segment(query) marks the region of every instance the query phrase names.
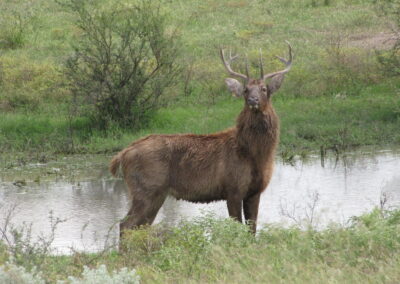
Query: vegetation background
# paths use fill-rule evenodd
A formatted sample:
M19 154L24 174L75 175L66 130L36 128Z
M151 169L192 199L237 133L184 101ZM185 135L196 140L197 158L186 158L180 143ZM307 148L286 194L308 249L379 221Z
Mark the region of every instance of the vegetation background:
M116 152L141 136L152 133L211 133L233 125L244 102L229 96L223 82L226 74L218 54L219 47L230 48L250 61L251 74L258 75L258 50L263 49L265 67L270 71L282 68L273 55L286 55L285 39L290 41L295 53L294 64L281 89L273 98L274 105L281 119L281 141L279 151L284 161L316 149L340 151L359 145L400 145L399 15L400 4L399 0L207 0L203 1L185 0L99 0L95 1L65 0L5 0L0 2L0 162L17 160L23 163L30 159L45 161L67 153L107 153ZM70 256L48 255L48 242L32 244L17 231L13 232L16 240L11 248L0 244L0 264L9 263L0 267L0 280L25 278L26 283L52 283L72 277L99 277L105 283L119 282L136 283L136 272L144 282L169 283L211 282L216 283L352 283L356 282L395 283L400 279L400 212L380 209L351 221L348 227L333 226L325 230L267 227L255 238L248 233L246 228L229 220L223 221L208 217L167 230L163 228L147 228L133 232L122 244L125 253L105 251L99 254L75 253ZM138 28L139 40L145 39L147 50L135 75L138 79L121 88L125 68L132 68L130 57L138 47L135 37L127 37L132 26ZM151 5L155 5L155 25L141 31L129 13L136 13L135 5ZM98 103L107 95L123 97L121 106L128 105L130 114L123 120L117 119ZM144 90L136 91L144 86L144 79L159 64L167 68L150 78ZM93 24L101 36L104 31L105 41L96 41L96 34L85 28L85 23ZM164 60L158 50L169 50ZM102 87L105 82L113 86L106 91ZM106 264L108 269L121 272L110 273L100 264ZM97 55L103 59L93 65ZM70 283L79 283L77 279L69 278ZM114 56L103 55L104 49ZM84 270L85 266L100 270ZM120 271L124 267L137 270ZM239 59L237 69L243 68ZM129 105L131 98L136 104Z
M25 157L30 153L32 157L50 157L55 153L82 153L115 152L139 137L151 133L211 133L233 125L243 103L229 96L222 81L227 76L218 54L218 47L231 48L243 57L247 55L251 63L251 75L258 76L258 52L262 47L266 67L270 71L282 68L273 55L286 55L285 40L289 40L295 51L294 65L281 90L274 98L274 104L281 118L282 130L280 151L284 158L321 147L339 149L359 145L399 144L400 102L398 65L398 39L391 27L396 27L395 1L320 0L252 1L156 1L163 19L161 32L167 37L176 41L174 60L177 70L170 83L158 93L151 89L158 101L151 107L141 102L130 107L131 114L120 124L101 111L95 120L88 101L76 100L76 89L89 95L96 92L96 85L91 89L85 86L96 80L67 67L73 57L87 48L82 42L90 33L82 27L82 18L79 14L79 3L84 3L88 14L93 16L110 11L116 13L118 7L129 7L142 1L100 1L58 0L18 1L1 1L0 18L0 152L16 155L22 151ZM146 110L137 120L135 109ZM100 61L94 70L100 70L107 65ZM65 6L74 2L78 7L74 10ZM132 82L127 90L143 84ZM73 82L73 74L83 80ZM242 68L239 58L237 68ZM117 16L126 20L126 15Z

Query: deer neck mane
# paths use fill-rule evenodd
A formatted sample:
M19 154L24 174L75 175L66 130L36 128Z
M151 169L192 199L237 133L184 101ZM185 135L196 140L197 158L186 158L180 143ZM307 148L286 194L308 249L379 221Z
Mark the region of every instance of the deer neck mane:
M254 159L258 160L269 157L269 154L274 152L279 138L279 119L272 106L268 106L262 111L255 111L251 110L246 106L240 114L237 120L236 129L237 129L236 138L240 151L251 155Z

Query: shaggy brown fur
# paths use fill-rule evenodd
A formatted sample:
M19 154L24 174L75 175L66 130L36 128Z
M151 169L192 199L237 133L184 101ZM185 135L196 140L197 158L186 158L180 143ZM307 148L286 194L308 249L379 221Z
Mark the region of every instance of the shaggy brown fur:
M242 205L246 222L250 224L255 233L260 195L267 187L273 172L274 156L279 137L279 121L271 103L271 93L278 89L282 81L284 74L277 74L268 86L261 80L249 80L243 91L245 105L237 120L237 126L211 135L178 134L174 135L151 135L136 141L116 155L112 160L110 166L111 173L115 176L120 166L128 187L132 203L126 218L120 225L121 234L125 230L153 222L157 213L168 195L188 201L205 203L221 200L227 200L228 211L230 216L242 222Z

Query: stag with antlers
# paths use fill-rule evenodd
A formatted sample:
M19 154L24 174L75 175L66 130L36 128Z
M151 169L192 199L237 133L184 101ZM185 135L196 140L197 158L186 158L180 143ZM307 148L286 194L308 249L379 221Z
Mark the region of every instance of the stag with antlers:
M290 70L292 63L292 51L289 43L289 60L279 57L286 67L282 70L265 75L260 51L260 76L257 80L250 78L248 68L246 63L246 75L233 71L231 64L237 57L230 54L229 59L225 58L224 49L219 50L223 64L230 75L243 80L244 84L230 77L225 80L229 90L238 97L244 97L244 107L237 119L236 126L217 133L205 135L184 134L168 135L150 135L134 142L115 156L110 163L110 171L115 177L120 166L131 198L131 207L126 217L120 225L121 236L126 229L133 229L144 224L152 224L160 208L168 195L187 201L206 203L226 199L229 216L242 223L242 210L246 221L255 234L256 230L260 194L267 188L273 172L275 151L279 140L279 121L271 102L271 95L280 88L285 74ZM271 81L267 85L265 81L270 77Z

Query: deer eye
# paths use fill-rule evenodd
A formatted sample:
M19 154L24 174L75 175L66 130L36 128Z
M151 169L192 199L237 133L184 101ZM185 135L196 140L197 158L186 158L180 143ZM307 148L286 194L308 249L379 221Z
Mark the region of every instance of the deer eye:
M248 93L248 88L245 88L244 91L244 93Z
M266 93L267 89L266 87L262 87L261 89L264 93L265 91Z

